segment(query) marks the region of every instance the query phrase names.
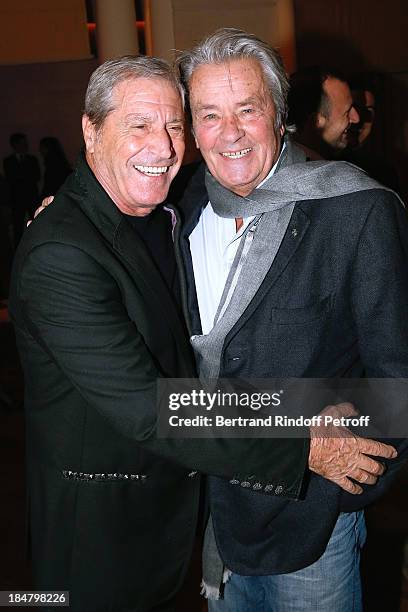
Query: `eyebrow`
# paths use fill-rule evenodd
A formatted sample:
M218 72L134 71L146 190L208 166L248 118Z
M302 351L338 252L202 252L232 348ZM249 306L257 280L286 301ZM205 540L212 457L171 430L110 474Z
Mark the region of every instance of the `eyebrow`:
M217 106L213 104L200 104L199 102L196 106L196 110L200 111L205 110L210 110L217 109Z
M133 113L126 115L125 120L127 122L139 121L146 122L151 122L152 120L152 116L138 113Z
M257 103L261 101L258 97L255 96L251 96L241 101L237 102L236 106L238 107L245 106L251 104ZM218 106L214 104L203 104L197 103L196 106L197 111L210 110L217 110Z
M154 114L131 113L131 114L126 115L125 120L126 123L131 123L136 121L147 123L152 123L154 120ZM176 123L184 123L184 116L179 117L175 116L165 123L167 124Z
M260 101L260 99L254 96L251 96L242 101L238 103L238 106L243 106L251 104L253 104Z

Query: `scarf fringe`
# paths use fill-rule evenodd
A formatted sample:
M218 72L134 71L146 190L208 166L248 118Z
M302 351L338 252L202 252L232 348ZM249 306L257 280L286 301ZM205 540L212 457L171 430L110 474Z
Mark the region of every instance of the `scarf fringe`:
M217 587L211 586L203 580L200 585L201 589L200 594L202 595L207 599L214 600L218 600L221 598L220 589ZM227 583L230 578L232 574L231 570L224 568L222 580L223 584Z
M224 568L223 574L223 578L222 580L223 584L227 583L230 578L232 575L232 571L226 568Z
M219 600L220 598L220 591L218 587L211 586L207 584L203 580L201 583L201 589L200 594L204 596L206 599L213 600Z

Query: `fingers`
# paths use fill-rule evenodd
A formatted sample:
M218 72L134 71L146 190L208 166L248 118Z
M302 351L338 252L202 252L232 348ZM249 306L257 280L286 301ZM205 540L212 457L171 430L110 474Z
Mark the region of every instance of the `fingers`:
M341 417L341 416L346 417L350 417L354 416L358 414L358 412L354 406L354 405L348 402L344 402L337 404L333 407L335 410L336 416Z
M369 473L362 469L357 469L348 474L348 478L351 478L356 481L363 484L373 485L377 483L378 477L370 473Z
M35 210L34 214L34 218L36 218L44 209L45 211L45 207L42 205L41 205Z
M45 208L47 206L52 203L53 199L54 201L54 196L49 196L45 198L44 198L42 202L41 203L41 207Z
M358 495L362 493L363 491L362 487L353 482L346 477L345 477L333 482L349 493L353 494L354 495Z
M319 414L332 416L336 418L347 417L351 417L357 415L358 411L355 409L354 405L348 402L344 402L334 405L329 405L324 408L324 410Z
M49 196L45 198L44 198L41 203L39 207L35 210L34 215L34 219L43 211L44 211L46 207L50 204L51 204L54 199L54 196ZM27 222L27 227L32 223L32 219Z
M381 463L361 453L359 460L359 467L365 471L377 477L383 474L385 470L385 466Z
M359 444L359 449L360 453L387 458L396 458L398 454L396 450L393 446L382 443L375 440L360 438L358 438Z

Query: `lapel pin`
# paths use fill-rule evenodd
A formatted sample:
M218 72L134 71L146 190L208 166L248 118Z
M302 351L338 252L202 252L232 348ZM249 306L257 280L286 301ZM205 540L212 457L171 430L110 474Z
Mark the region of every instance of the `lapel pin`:
M296 237L298 233L297 229L295 228L293 228L291 232L293 237Z

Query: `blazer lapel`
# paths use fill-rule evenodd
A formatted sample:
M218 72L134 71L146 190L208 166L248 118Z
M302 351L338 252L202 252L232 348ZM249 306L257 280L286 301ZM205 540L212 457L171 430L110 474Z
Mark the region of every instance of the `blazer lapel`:
M75 179L80 187L79 205L90 220L113 248L128 265L138 284L163 311L163 318L167 321L179 345L181 338L185 338L186 330L177 309L175 301L150 256L147 249L92 173L85 159L84 153L82 151L75 173Z
M309 218L297 204L295 207L279 250L272 264L255 294L251 302L230 332L236 332L248 319L261 301L277 281L286 268L294 254L299 247L307 232L310 222Z
M175 338L179 340L187 334L178 312L175 301L170 291L169 291L146 248L126 220L122 218L117 228L113 238L113 248L128 265L134 275L137 279L137 285L143 287L144 293L150 295L150 299L159 305L163 312L164 319L167 320Z
M183 224L176 225L175 232L175 238L176 260L180 270L180 278L182 293L182 302L183 312L190 336L202 333L201 323L195 284L193 266L189 241L189 236L196 225L199 219L202 209L208 204L208 196L200 196L194 203L194 207L190 207L187 215Z

